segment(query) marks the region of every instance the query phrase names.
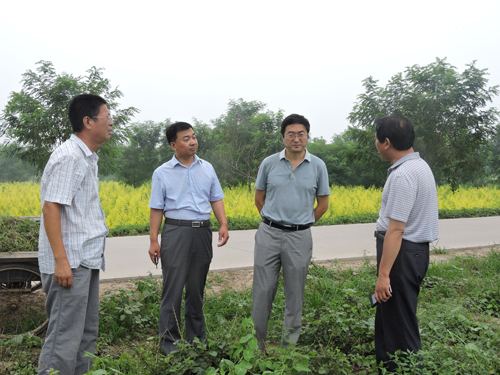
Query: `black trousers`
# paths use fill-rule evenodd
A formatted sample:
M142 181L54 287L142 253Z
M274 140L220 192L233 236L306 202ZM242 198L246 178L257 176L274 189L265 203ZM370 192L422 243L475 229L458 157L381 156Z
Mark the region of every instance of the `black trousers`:
M181 317L181 305L183 292L185 288L185 319L187 340L191 342L196 336L203 343L205 336L205 323L203 309L203 299L206 280L213 254L212 245L212 227L195 228L165 224L161 236L161 260L163 279L163 288L160 311L159 326L160 346L165 355L176 349L175 342L181 339L180 331Z
M389 371L394 371L396 367L387 353L394 354L397 350L417 352L422 349L418 325L418 320L416 315L418 298L420 287L429 266L429 243L415 243L403 240L399 253L390 272L390 279L392 291L392 296L387 302L377 305L375 320L375 346L377 363L384 361ZM383 239L377 238L377 275L383 251Z

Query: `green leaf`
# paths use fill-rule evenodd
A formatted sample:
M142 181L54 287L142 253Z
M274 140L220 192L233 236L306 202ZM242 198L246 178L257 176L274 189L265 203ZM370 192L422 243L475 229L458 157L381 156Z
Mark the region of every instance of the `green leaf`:
M248 347L253 350L255 350L258 346L258 341L254 336L252 339L248 341Z
M249 334L241 338L239 342L241 343L245 343L252 339L253 337L254 339L254 335L253 334Z
M247 370L252 368L252 365L244 361L243 361L235 366L235 371L237 375L245 375L247 372Z
M465 345L465 349L468 350L470 350L475 351L479 353L481 352L479 348L473 343L469 343Z
M302 362L298 363L297 362L294 366L294 369L298 371L309 372L311 372L309 368L308 369L307 360L305 364L303 360Z
M251 349L245 349L243 352L243 357L244 357L246 361L250 362L250 361L254 356L254 351Z

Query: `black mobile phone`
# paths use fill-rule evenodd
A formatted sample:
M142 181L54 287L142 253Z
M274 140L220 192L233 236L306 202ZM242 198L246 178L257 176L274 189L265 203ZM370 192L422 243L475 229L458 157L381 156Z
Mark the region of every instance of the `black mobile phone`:
M157 268L158 262L158 257L156 253L154 257L154 262Z
M372 308L376 306L379 302L377 301L375 297L375 293L374 293L369 296L369 297L371 305ZM390 291L392 294L392 288L393 287L389 286Z

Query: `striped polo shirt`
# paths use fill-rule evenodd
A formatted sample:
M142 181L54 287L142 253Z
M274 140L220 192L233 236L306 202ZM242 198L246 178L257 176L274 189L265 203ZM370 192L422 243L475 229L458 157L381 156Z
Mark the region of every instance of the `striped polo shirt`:
M438 206L436 185L432 171L426 162L420 158L418 151L405 156L392 165L388 170L387 180L383 190L381 206L376 228L381 231L387 231L391 219L406 223L402 239L416 243L433 242L438 238Z

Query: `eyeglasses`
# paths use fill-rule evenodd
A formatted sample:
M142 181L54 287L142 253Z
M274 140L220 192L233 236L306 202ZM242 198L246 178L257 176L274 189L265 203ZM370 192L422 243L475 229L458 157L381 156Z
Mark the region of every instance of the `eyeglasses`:
M285 137L286 137L287 140L293 140L297 137L300 139L298 140L303 140L307 138L307 133L303 132L298 132L300 133L287 133Z
M113 121L113 117L110 115L109 115L105 117L92 116L92 118L96 119L100 119L103 118L107 119L108 123L114 122Z

